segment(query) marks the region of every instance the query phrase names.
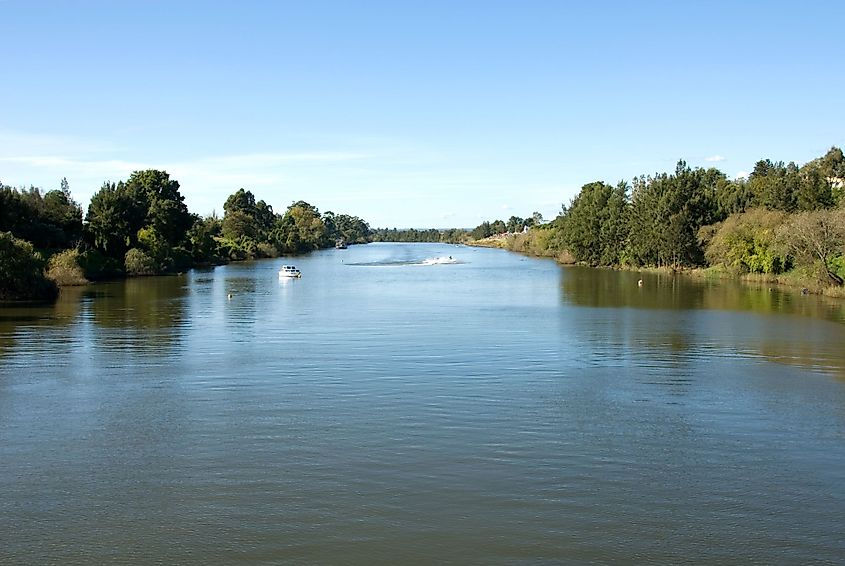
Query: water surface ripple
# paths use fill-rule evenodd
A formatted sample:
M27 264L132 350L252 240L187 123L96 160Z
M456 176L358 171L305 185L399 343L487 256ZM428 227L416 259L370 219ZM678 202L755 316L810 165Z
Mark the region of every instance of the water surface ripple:
M560 266L495 250L439 245L379 244L320 252L301 258L237 264L170 277L139 279L68 290L53 308L0 308L0 564L208 563L468 564L560 563L765 564L842 563L845 556L845 329L842 304L782 290ZM279 281L279 265L293 262L304 272L301 280Z

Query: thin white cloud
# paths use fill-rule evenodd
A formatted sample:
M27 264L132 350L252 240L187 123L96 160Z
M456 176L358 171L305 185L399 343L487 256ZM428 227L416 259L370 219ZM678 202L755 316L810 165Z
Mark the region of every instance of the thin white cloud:
M54 188L63 176L69 179L74 196L85 205L103 182L124 180L134 171L153 168L166 171L179 182L189 207L205 213L220 207L229 194L241 187L255 191L257 198L268 198L260 193L261 188L283 189L293 176L307 177L309 171L316 169L322 171L372 157L370 153L343 151L272 152L212 156L166 162L92 158L90 154L95 153L99 155L114 153L105 150L94 152L88 147L78 153L75 146L63 145L65 140L59 138L0 135L0 170L3 176L0 181L14 185L35 185L47 189ZM12 147L17 139L27 152L15 152Z
M739 180L740 179L746 179L749 177L750 173L746 171L740 171L735 175L735 179Z
M130 162L119 160L88 160L46 155L0 157L0 162L39 168L55 168L77 173L94 174L101 172L109 174L114 172L133 171L144 166L139 162Z
M715 155L707 157L704 160L707 162L715 163L716 162L722 162L726 160L727 159L723 156L719 155Z
M111 152L118 148L114 145L92 140L70 136L49 134L34 134L5 130L0 130L0 155L16 154L21 155L78 155Z

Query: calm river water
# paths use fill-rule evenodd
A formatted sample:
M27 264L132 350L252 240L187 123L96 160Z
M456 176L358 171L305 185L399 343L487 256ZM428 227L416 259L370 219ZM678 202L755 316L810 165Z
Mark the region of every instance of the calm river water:
M0 564L222 564L235 563L424 564L608 563L771 564L843 563L845 556L845 319L843 304L790 291L571 267L494 250L440 245L375 244L320 252L293 260L264 260L168 277L138 279L68 290L53 308L0 308ZM291 261L303 271L302 280L279 281L276 270Z

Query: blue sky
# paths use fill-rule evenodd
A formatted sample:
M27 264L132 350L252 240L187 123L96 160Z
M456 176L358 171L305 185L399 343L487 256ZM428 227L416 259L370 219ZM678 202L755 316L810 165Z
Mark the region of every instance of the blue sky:
M3 46L0 50L0 181L8 185L56 188L64 176L83 207L105 180L120 181L136 169L161 168L179 180L189 208L198 213L220 212L227 196L243 186L281 212L294 200L306 200L321 209L358 215L377 227L473 227L483 219L529 216L535 209L550 219L588 182L629 180L639 174L671 170L681 157L694 166L716 166L732 176L748 171L760 157L802 163L819 156L832 145L845 146L845 50L841 40L845 2L519 2L421 1L300 2L76 1L0 0Z

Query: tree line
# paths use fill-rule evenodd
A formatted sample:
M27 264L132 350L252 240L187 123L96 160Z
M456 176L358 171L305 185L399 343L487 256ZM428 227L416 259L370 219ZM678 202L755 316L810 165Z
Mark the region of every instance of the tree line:
M773 275L795 272L827 284L842 285L845 277L845 158L841 149L833 147L825 155L802 166L765 159L758 161L747 178L731 179L716 168L691 168L683 161L678 162L674 172L638 176L630 184L623 181L613 185L600 181L587 183L553 221L532 232L532 237L513 243L543 255L568 255L573 261L593 266L665 267L676 269L694 267L717 267L735 273L757 273Z
M507 222L498 219L494 221L484 221L469 232L470 237L475 240L479 240L493 236L521 233L527 228L540 225L543 220L542 214L538 212L534 212L530 218L522 218L514 215L509 218Z
M215 214L203 218L188 211L178 182L162 170L134 171L126 181L106 182L93 196L84 217L82 207L73 199L66 179L62 180L60 189L44 192L37 188L17 189L0 183L0 300L46 299L56 296L56 286L130 275L151 275L185 270L193 266L224 263L228 261L302 253L335 245L340 239L345 243L367 243L371 237L370 226L357 216L320 211L305 201L295 201L281 215L263 200L257 201L251 191L239 189L226 200L222 219Z
M372 231L371 237L371 241L376 242L400 242L423 243L443 243L456 244L466 242L469 238L467 230L458 228L444 229L419 229L411 228L407 229L387 228L377 228Z
M417 229L377 228L372 231L371 237L373 242L418 242L460 244L483 239L491 236L505 234L514 234L541 223L543 219L539 212L534 212L532 216L527 218L512 216L506 221L498 220L491 222L485 221L473 229L458 228L440 229Z
M716 168L692 168L680 160L674 172L644 175L612 185L601 181L587 183L553 221L544 224L541 214L484 222L472 229L372 229L360 217L321 211L304 201L295 201L281 214L243 188L226 198L222 218L214 214L204 217L188 212L178 182L161 170L134 171L126 181L106 182L92 198L86 214L73 198L65 178L57 190L19 189L0 184L0 300L46 298L56 294L56 286L127 275L143 275L181 271L192 266L305 252L334 245L339 240L349 244L373 241L458 243L504 236L512 249L559 257L594 266L670 267L719 267L735 273L781 274L794 271L840 287L845 279L845 155L835 146L823 156L802 166L761 159L747 178L731 179Z

